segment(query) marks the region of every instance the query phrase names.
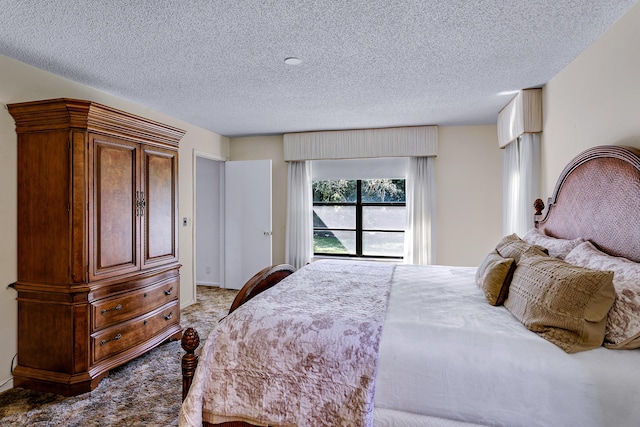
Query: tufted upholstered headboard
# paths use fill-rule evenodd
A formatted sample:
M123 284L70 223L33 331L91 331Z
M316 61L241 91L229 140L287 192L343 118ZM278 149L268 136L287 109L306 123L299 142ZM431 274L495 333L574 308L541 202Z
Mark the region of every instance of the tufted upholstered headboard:
M546 214L536 216L536 226L546 234L557 238L572 239L579 237L589 240L601 250L611 255L624 257L636 262L640 262L640 149L618 146L598 146L589 149L576 156L563 170L557 182L553 194L549 199Z

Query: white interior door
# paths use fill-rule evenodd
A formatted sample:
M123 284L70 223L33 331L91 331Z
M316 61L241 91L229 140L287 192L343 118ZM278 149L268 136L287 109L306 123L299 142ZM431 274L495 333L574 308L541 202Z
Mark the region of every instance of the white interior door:
M224 281L224 288L240 289L255 273L272 264L272 193L271 160L260 160L256 161L237 161L225 162L225 222Z

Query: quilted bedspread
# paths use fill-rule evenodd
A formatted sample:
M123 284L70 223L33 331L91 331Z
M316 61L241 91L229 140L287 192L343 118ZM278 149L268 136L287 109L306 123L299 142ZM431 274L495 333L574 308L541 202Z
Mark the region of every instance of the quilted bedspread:
M324 260L307 265L272 288L260 294L221 321L208 337L189 393L181 409L179 426L201 426L202 421L213 423L237 420L247 421L257 425L302 426L373 426L374 393L379 344L387 307L394 264Z

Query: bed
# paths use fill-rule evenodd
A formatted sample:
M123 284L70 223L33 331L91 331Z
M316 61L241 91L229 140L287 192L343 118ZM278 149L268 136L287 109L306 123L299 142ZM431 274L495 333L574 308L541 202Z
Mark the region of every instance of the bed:
M387 426L637 426L640 419L640 183L640 151L629 147L599 146L581 153L563 169L545 212L541 200L535 201L534 227L523 236L511 235L501 239L478 267L419 266L369 262L325 260L311 263L297 271L286 265L267 268L253 277L239 294L231 313L214 327L198 357L195 352L199 339L194 329L184 333L183 402L179 417L180 426L342 425Z

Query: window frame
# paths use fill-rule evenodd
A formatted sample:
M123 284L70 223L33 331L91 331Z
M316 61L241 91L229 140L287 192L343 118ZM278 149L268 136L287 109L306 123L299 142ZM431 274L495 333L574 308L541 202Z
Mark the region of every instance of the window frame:
M314 236L316 231L346 231L355 233L356 241L356 254L342 254L315 252L315 242L313 256L326 256L352 258L389 259L398 260L402 260L405 256L381 255L367 255L363 254L363 237L365 232L394 233L406 233L406 227L403 229L363 229L363 208L371 206L374 207L399 206L406 207L406 200L402 202L362 202L362 182L367 179L356 179L350 181L356 181L356 202L320 202L312 201L312 210L317 206L351 206L355 207L355 228L320 228L313 226L313 230ZM321 179L313 181L333 181L330 179ZM405 182L405 192L406 190L406 178L399 178Z

